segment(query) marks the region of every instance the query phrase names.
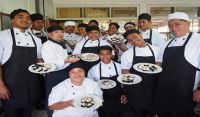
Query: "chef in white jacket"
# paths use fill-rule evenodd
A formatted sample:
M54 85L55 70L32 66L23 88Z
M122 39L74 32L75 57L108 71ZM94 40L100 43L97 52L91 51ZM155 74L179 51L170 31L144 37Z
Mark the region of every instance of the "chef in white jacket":
M101 99L102 97L102 92L101 90L95 81L91 80L92 79L85 78L85 72L82 64L78 63L74 63L69 66L69 76L70 78L65 80L57 85L52 89L52 91L49 96L48 103L50 109L53 110L54 110L53 115L53 117L98 117L98 113L96 109L84 109L76 107L74 107L73 103L74 99L80 96L85 95L95 95L100 97Z
M68 56L67 50L65 45L59 42L63 39L64 31L63 33L63 28L60 26L52 26L47 29L49 38L48 41L43 44L41 54L42 52L42 57L45 63L52 64L54 64L56 67L55 71L48 73L45 74L45 79L46 93L46 97L48 97L48 96L51 91L52 87L53 87L67 78L66 72L67 68L71 62L72 63L79 61L81 59L75 58L67 58ZM49 117L51 117L51 115L49 112Z

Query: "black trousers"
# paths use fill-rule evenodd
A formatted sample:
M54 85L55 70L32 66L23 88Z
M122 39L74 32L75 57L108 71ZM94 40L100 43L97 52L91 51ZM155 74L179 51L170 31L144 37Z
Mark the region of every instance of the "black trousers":
M34 107L32 106L26 106L28 107L16 108L4 108L5 116L6 117L31 117Z
M155 113L154 112L147 109L134 107L135 106L130 106L133 113L134 113L134 117L154 117L155 115Z
M157 116L160 117L193 117L193 112L186 112L182 111L184 112L157 112Z

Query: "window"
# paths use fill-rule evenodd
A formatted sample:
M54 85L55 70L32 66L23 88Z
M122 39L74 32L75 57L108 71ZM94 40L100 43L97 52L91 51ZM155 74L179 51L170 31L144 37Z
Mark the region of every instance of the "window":
M84 17L89 18L94 18L105 17L109 17L109 8L84 8Z
M152 7L151 6L150 11L151 16L166 16L174 11L174 7Z
M78 18L82 17L81 14L81 8L58 8L56 9L57 11L57 18Z
M111 17L137 17L137 7L112 7L111 10Z

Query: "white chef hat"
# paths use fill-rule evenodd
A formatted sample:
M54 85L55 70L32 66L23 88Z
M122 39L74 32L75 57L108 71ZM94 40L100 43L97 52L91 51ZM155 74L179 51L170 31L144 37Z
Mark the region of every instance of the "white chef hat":
M64 24L65 27L70 26L75 26L75 22L71 21L66 21Z
M182 12L174 12L176 13L169 14L167 20L168 18L168 21L172 19L180 19L184 20L189 21L189 17L186 13Z

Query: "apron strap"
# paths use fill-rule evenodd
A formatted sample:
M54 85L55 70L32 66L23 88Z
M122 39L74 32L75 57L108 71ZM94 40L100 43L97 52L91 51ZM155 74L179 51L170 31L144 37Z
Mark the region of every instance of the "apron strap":
M99 68L100 72L99 70L100 74L100 80L102 77L101 72L102 74L101 67L101 63L99 64ZM116 74L117 76L118 74L117 68L115 63L113 62Z

